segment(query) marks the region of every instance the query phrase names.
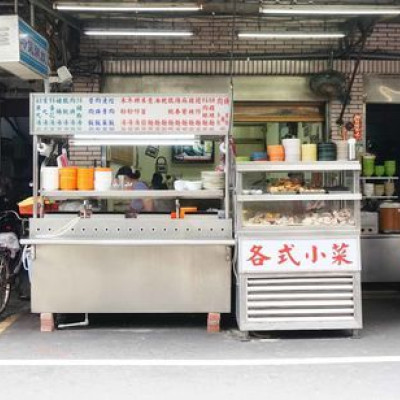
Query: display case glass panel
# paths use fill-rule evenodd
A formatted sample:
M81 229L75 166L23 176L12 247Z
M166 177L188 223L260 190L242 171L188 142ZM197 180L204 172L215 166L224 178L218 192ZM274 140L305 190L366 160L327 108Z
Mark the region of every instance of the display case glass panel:
M242 180L239 195L260 194L327 194L350 193L355 193L354 181L352 171L332 171L316 172L306 171L272 172L249 172L242 175Z
M271 228L292 226L290 227L316 228L347 227L354 228L356 224L354 201L332 200L308 200L306 201L290 201L244 202L241 206L241 218L243 227L266 227Z

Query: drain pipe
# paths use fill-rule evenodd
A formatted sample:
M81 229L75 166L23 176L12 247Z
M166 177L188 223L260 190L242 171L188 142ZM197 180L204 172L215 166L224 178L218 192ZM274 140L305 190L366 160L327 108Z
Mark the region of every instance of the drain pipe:
M89 326L89 320L88 313L85 313L85 316L84 321L72 323L64 324L58 324L57 327L59 329L65 329L75 327L85 327Z

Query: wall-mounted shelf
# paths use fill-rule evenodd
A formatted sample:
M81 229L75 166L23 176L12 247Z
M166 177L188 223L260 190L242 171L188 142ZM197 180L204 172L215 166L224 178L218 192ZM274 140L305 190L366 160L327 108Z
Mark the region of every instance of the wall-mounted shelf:
M259 162L255 161L253 162L237 162L236 167L237 172L258 172L262 171L275 172L300 171L314 171L318 172L329 171L361 171L361 166L358 161L327 161L305 162L298 162L294 163L290 162L275 162L261 161Z
M379 200L377 199L384 200L391 200L398 199L398 196L364 196L361 198L366 199L375 199Z
M360 180L391 180L397 180L400 178L398 177L389 177L385 176L381 177L367 177L363 176L359 178L361 179Z

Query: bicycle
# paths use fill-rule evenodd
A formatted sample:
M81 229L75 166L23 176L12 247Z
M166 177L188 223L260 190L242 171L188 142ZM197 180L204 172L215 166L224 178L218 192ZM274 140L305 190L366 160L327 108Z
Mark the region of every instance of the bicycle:
M10 298L12 286L16 281L18 277L22 277L23 270L22 266L23 250L19 242L19 240L24 233L25 225L25 220L20 217L15 211L6 211L1 213L0 214L0 314L3 313L6 308ZM20 278L19 287L21 290L21 282L24 280Z

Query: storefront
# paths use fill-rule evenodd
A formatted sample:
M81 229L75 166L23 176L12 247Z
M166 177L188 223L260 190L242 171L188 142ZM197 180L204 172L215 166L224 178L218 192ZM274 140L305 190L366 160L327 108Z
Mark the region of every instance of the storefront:
M363 281L370 283L392 283L399 282L400 276L398 265L400 231L398 225L399 206L398 199L398 172L396 168L400 159L397 126L400 107L399 88L397 77L390 77L368 76L365 81L365 116L366 130L364 140L364 147L367 153L373 155L374 171L364 169L362 181L363 186L362 233ZM394 164L394 168L388 170L390 163Z

